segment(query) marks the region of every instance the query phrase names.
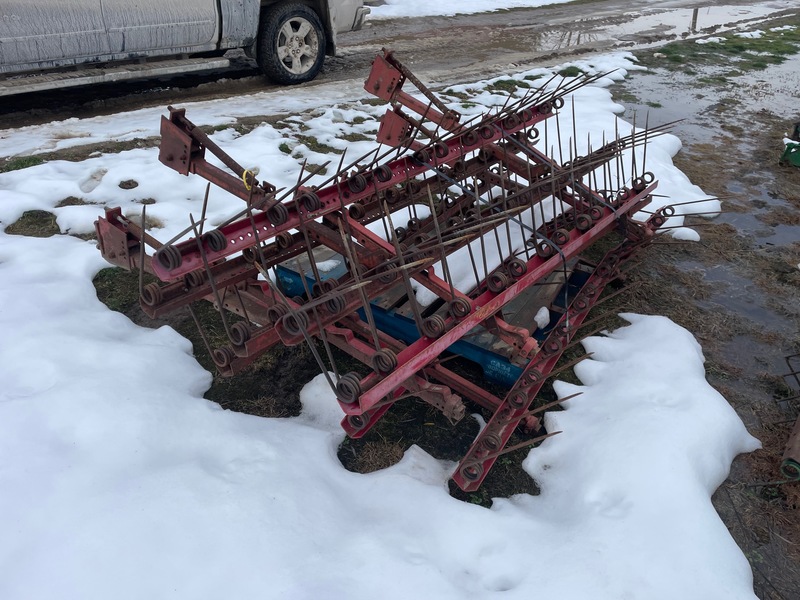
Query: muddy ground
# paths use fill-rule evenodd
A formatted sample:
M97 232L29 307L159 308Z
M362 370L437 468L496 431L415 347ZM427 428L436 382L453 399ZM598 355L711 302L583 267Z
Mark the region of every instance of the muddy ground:
M479 79L485 76L563 62L565 57L618 48L627 49L662 43L672 39L704 35L740 24L751 23L768 14L777 15L791 13L794 0L764 0L755 3L744 0L579 0L568 4L450 17L369 21L361 31L340 35L338 56L327 58L321 74L313 81L301 87L308 88L333 81L351 81L354 88L360 88L374 56L384 47L392 49L425 81L443 85ZM63 90L0 99L0 128L42 123L61 118L94 116L132 109L239 95L279 88L270 84L259 73L254 61L247 59L241 51L233 51L231 68L211 73ZM367 0L376 5L381 0Z
M718 55L695 56L693 46L672 54L672 46L639 54L651 71L632 74L616 93L626 105L626 118L650 116L651 124L682 118L675 128L685 145L674 161L701 188L724 199L724 214L710 222L700 222L701 243L653 247L637 275L653 293L632 302L636 309L665 314L694 333L704 348L708 379L733 405L751 432L762 441L763 449L737 458L729 478L714 495L714 504L753 567L756 593L761 598L800 598L800 483L775 483L783 480L778 469L785 444L798 413L797 388L781 376L789 371L785 357L800 350L800 168L778 165L784 135L800 117L799 88L800 58L795 54L782 63L759 68L739 69L737 62Z
M716 508L753 567L756 593L763 600L800 598L800 483L783 483L778 469L784 444L800 408L795 389L781 376L788 371L784 356L800 352L800 168L778 165L783 135L800 117L800 55L790 50L779 57L754 41L734 51L707 48L682 39L720 31L728 22L692 28L689 2L646 2L664 24L630 33L625 27L638 17L620 14L644 2L587 2L531 11L509 11L492 15L380 23L342 40L342 56L329 60L320 82L352 78L358 86L377 47L391 45L425 78L444 84L564 60L564 55L631 45L648 72L635 72L611 90L626 107L626 118L655 125L683 118L674 128L685 145L674 161L696 185L724 200L724 214L712 220L694 218L702 237L701 243L672 243L665 239L648 250L630 279L638 285L619 297L613 309L666 315L692 332L704 347L708 380L729 400L764 449L736 459L730 476L713 497ZM78 116L254 91L264 86L249 65L225 85L209 79L114 91L75 92L55 104L45 95L27 99L28 107L5 105L4 118L8 124L28 124L67 115ZM344 444L339 454L347 468L366 472L395 462L410 444L417 443L437 457L455 459L466 449L478 426L469 418L454 428L433 410L411 403L401 411L390 411L370 438ZM227 408L273 417L297 413L299 388L318 371L308 349L283 349L263 359L256 370L236 380L217 379L208 396ZM489 504L492 497L524 491L536 493L528 477L521 476L517 457L499 462L479 494L460 497L473 502ZM99 296L141 324L151 324L137 307L135 278L108 270L97 278ZM779 2L769 3L774 13L762 28L788 24L800 26L800 19ZM169 321L201 347L188 315ZM198 359L212 366L199 350ZM755 5L733 1L725 5Z

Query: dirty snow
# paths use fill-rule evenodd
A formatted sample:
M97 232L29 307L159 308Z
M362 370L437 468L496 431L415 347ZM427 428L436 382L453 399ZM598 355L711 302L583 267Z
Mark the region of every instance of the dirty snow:
M703 38L695 40L695 43L703 45L703 44L724 42L725 38L719 37L715 37L711 36L713 37Z
M158 163L155 147L93 157L77 163L58 161L0 175L0 485L0 597L4 600L186 598L200 599L521 598L548 596L572 600L753 599L751 569L712 507L709 496L724 479L735 455L758 447L727 402L705 382L702 351L689 333L663 317L625 316L631 325L584 342L593 357L576 368L583 386L557 384L559 396L584 392L547 417L549 431L564 431L530 453L524 466L541 487L542 495L497 500L490 510L454 500L445 489L452 466L412 446L398 465L366 476L345 471L335 455L341 439L338 408L322 375L302 391L303 415L293 419L268 419L226 411L201 397L211 378L192 357L190 344L169 328L143 329L98 302L90 279L106 265L92 243L69 236L30 238L6 234L4 229L28 209L52 210L63 231L87 232L105 204L138 215L144 199L155 199L146 212L161 225L151 233L165 240L185 227L189 212L199 215L205 185L198 177L182 177ZM321 163L339 158L312 150L298 140L299 121L289 119L280 129L266 124L242 136L231 129L214 133L214 139L236 158L280 187L295 184L299 160ZM576 94L577 145L631 131L606 87L634 67L629 55L617 54L575 64L588 71L621 70ZM373 135L381 109L361 103L359 93L331 85L338 101L304 116L305 134L357 155L374 147L373 142L344 142L343 131ZM301 89L192 105L188 118L203 122L309 104ZM681 142L668 135L651 140L646 161L661 183L659 203L702 199L706 196L670 163ZM79 132L84 125L98 136L134 138L157 127L159 110L70 123ZM58 125L41 134L31 128L2 132L4 147L38 151ZM208 218L213 225L242 206L239 201L213 190ZM475 103L499 106L506 98L479 82L464 86ZM681 214L719 207L712 201L683 207L670 221L681 226ZM570 103L558 123L563 131L572 131ZM55 207L70 195L89 204ZM120 189L120 181L137 180L134 189ZM503 77L539 76L545 72L531 71Z
M441 0L437 2L431 2L427 0L384 0L385 3L378 6L372 6L369 19L382 19L406 17L445 16L460 14L469 14L517 8L527 8L564 3L572 0L493 0L489 2L482 0Z

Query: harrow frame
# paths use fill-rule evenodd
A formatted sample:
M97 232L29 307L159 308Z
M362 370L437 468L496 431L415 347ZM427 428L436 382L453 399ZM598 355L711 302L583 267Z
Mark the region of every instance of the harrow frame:
M242 167L187 118L184 110L171 108L161 124L160 161L183 175L196 174L245 201L245 208L229 220L206 231L207 192L200 220L190 215L187 240L161 243L116 208L95 222L102 256L120 267L153 273L160 281L139 287L143 311L153 319L205 299L217 308L230 343L208 350L222 375L234 375L274 346L308 343L335 393L344 415L342 425L349 437L362 437L396 401L411 396L422 398L454 422L465 416L464 398L475 402L493 414L453 473L454 482L465 491L475 491L499 456L521 446L506 447L517 426L535 435L522 445L533 445L557 432L542 434L541 413L555 405L534 406L535 398L581 330L592 307L638 249L647 244L674 211L667 206L638 221L635 217L651 201L656 178L632 161L629 184L597 191L598 170L606 183L614 179L611 162L619 173L622 150L645 143L660 131L635 131L561 165L538 147L538 125L562 109L565 96L599 76L539 88L467 123L426 87L389 51L377 56L364 88L390 104L377 132L381 147L345 166L344 156L335 174L322 184L312 185L303 165L296 187L283 191ZM479 332L491 339L491 347L518 376L502 399L446 367L442 357ZM533 290L548 286L551 321L545 328L511 321L505 313ZM340 373L330 347L337 347L366 365L368 374ZM614 231L622 240L595 264L584 258L585 250ZM418 335L397 335L399 329L386 325L399 308ZM336 256L344 267L334 277L322 274L320 256ZM279 268L295 271L294 290L280 284ZM454 272L467 264L474 277L467 285ZM218 157L227 171L206 161L206 151ZM402 89L408 81L419 90L415 96ZM314 340L322 343L327 364Z

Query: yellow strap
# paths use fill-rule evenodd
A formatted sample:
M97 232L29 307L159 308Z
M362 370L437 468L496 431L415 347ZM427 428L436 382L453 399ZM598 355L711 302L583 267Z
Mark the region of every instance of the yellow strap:
M252 189L252 185L248 182L247 176L248 174L252 175L255 180L255 176L253 172L247 169L245 169L242 174L242 180L247 190L249 191Z

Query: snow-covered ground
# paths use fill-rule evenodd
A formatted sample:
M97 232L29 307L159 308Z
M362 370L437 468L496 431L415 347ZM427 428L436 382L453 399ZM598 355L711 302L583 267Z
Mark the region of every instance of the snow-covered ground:
M450 498L445 485L453 466L412 447L398 465L369 475L348 473L337 460L339 409L321 376L303 389L303 415L292 419L268 419L226 411L201 397L211 378L192 357L190 344L169 328L144 330L98 302L90 279L105 264L93 244L67 235L41 239L6 234L4 229L28 209L52 210L63 232L86 232L105 206L122 206L126 213L139 214L142 199L154 199L147 212L162 225L152 233L163 240L185 227L188 213L199 214L204 184L198 177L184 178L159 164L155 147L93 157L80 162L55 161L0 175L0 483L0 597L4 600L166 598L350 599L369 598L529 598L542 595L571 600L753 599L750 568L708 499L725 477L735 455L758 447L727 402L705 382L702 351L689 333L663 317L628 315L631 326L584 341L593 357L576 367L584 393L547 417L548 429L564 431L530 453L524 467L541 487L542 495L497 500L489 510ZM302 157L317 165L339 157L312 150L296 136L301 133L356 156L374 147L373 141L344 141L345 132L373 136L382 108L362 103L360 94L332 84L338 102L273 126L265 124L244 135L226 128L213 135L223 149L279 187L293 185ZM31 154L43 148L86 143L82 130L100 139L127 139L154 133L161 111L139 111L94 119L0 132L0 155ZM574 64L589 73L619 70L574 94L578 145L630 132L607 88L633 66L628 55L618 53ZM286 91L188 106L187 117L201 124L226 124L238 116L281 112L314 106L300 91ZM702 199L705 195L670 163L681 144L671 135L651 140L646 161L659 180L659 203ZM483 81L450 89L450 99L467 117L507 101ZM239 201L214 190L210 204L212 225L241 207ZM545 70L502 75L529 82ZM572 132L569 100L559 127ZM719 206L713 201L682 207L703 212ZM88 204L55 207L70 195ZM578 390L562 382L556 390L563 397ZM133 178L139 186L122 190L119 183Z
M380 19L410 17L441 16L461 14L469 14L515 8L527 8L564 3L572 0L493 0L489 2L482 0L441 0L437 2L431 2L427 0L385 0L383 4L371 7L371 13L368 19Z

